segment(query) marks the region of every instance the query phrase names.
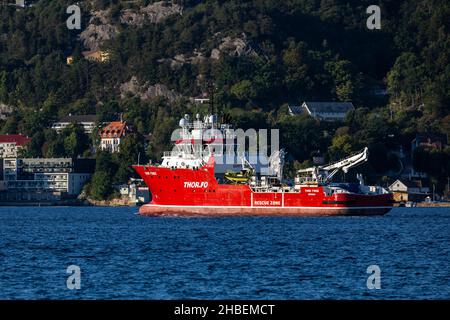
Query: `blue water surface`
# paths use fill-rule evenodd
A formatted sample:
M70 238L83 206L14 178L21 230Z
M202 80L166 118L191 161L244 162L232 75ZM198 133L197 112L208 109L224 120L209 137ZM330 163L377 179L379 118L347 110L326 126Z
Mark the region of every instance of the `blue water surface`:
M138 208L82 207L0 207L0 299L450 299L450 208L397 208L382 217L258 218L150 218L136 215ZM67 268L71 265L78 265L81 271L81 290L67 289ZM380 267L381 289L367 289L367 269L372 264Z

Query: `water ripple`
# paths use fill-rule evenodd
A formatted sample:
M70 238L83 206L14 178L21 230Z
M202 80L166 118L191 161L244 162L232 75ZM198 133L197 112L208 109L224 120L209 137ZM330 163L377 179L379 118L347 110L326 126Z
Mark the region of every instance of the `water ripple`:
M0 299L423 299L450 299L450 209L397 208L385 217L291 218L148 218L135 215L136 208L4 208L0 209ZM68 290L66 286L67 274L66 267L73 264L81 267L82 290ZM367 290L367 266L376 264L381 268L381 290Z

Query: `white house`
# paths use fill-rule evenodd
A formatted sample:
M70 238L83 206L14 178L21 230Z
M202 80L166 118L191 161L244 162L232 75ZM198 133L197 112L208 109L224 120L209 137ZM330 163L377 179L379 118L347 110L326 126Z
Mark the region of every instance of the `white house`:
M404 180L398 179L393 183L389 186L389 190L393 192L394 196L394 200L398 202L407 201L412 201L417 202L422 201L429 195L430 191L429 187L423 185L422 181L418 180Z
M288 111L291 116L293 116L298 115L303 113L303 111L302 106L298 105L289 105L288 107Z
M123 138L131 131L126 122L118 121L111 122L102 129L100 134L101 140L100 149L108 151L112 153L119 152L120 148L119 146Z
M304 102L301 107L302 111L317 119L328 121L343 121L346 115L350 110L354 110L354 105L350 102Z
M58 122L56 122L52 125L52 129L56 130L59 133L63 130L68 126L72 124L78 124L82 126L85 132L85 133L89 134L93 132L95 130L98 117L95 115L70 115L70 114L67 116L63 116L65 117L60 118Z

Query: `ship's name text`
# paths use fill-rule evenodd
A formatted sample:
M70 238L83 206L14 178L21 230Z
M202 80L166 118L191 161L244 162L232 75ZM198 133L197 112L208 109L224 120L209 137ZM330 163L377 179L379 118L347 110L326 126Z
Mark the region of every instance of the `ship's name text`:
M208 186L208 182L184 182L184 188L207 188Z

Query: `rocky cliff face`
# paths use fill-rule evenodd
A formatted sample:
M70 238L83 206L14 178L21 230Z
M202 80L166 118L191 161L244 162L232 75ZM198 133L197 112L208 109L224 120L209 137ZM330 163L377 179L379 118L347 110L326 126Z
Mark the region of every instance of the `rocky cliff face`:
M228 36L221 39L221 41L218 47L213 49L211 52L210 58L216 60L220 59L223 54L237 57L244 56L257 56L256 52L251 46L247 40L245 33L244 33L239 37L232 37Z
M99 11L92 11L88 26L85 29L80 35L80 39L86 49L91 50L95 50L99 49L102 44L107 40L114 38L118 32L118 28L109 22L110 10L103 10Z
M208 61L209 59L214 60L219 60L223 55L227 55L236 57L247 56L258 56L257 52L253 48L247 40L245 33L244 33L239 37L232 37L228 36L215 40L218 44L216 48L212 49L208 57L207 50L202 48L196 49L191 53L183 54L178 54L171 58L165 58L157 60L160 63L169 63L172 69L177 69L186 64L198 65ZM220 37L220 34L215 36Z
M166 85L160 84L151 85L147 83L140 83L137 77L133 76L129 81L124 83L120 85L120 95L122 99L128 96L136 96L143 100L150 100L156 97L165 97L168 101L173 102L183 97L178 93L173 90L168 89Z
M80 35L80 39L87 50L98 50L105 41L113 38L118 34L119 30L118 26L114 25L111 20L111 9L91 11L88 25ZM151 23L160 23L170 16L177 14L182 14L183 8L182 6L165 1L159 1L144 7L139 7L135 9L126 9L121 12L119 20L123 25L142 26L147 21Z
M164 1L161 1L150 4L145 7L141 7L138 9L127 9L123 11L120 19L121 23L129 25L141 26L145 21L149 21L151 23L160 23L168 17L172 15L179 14L181 15L183 11L183 7L179 5Z

